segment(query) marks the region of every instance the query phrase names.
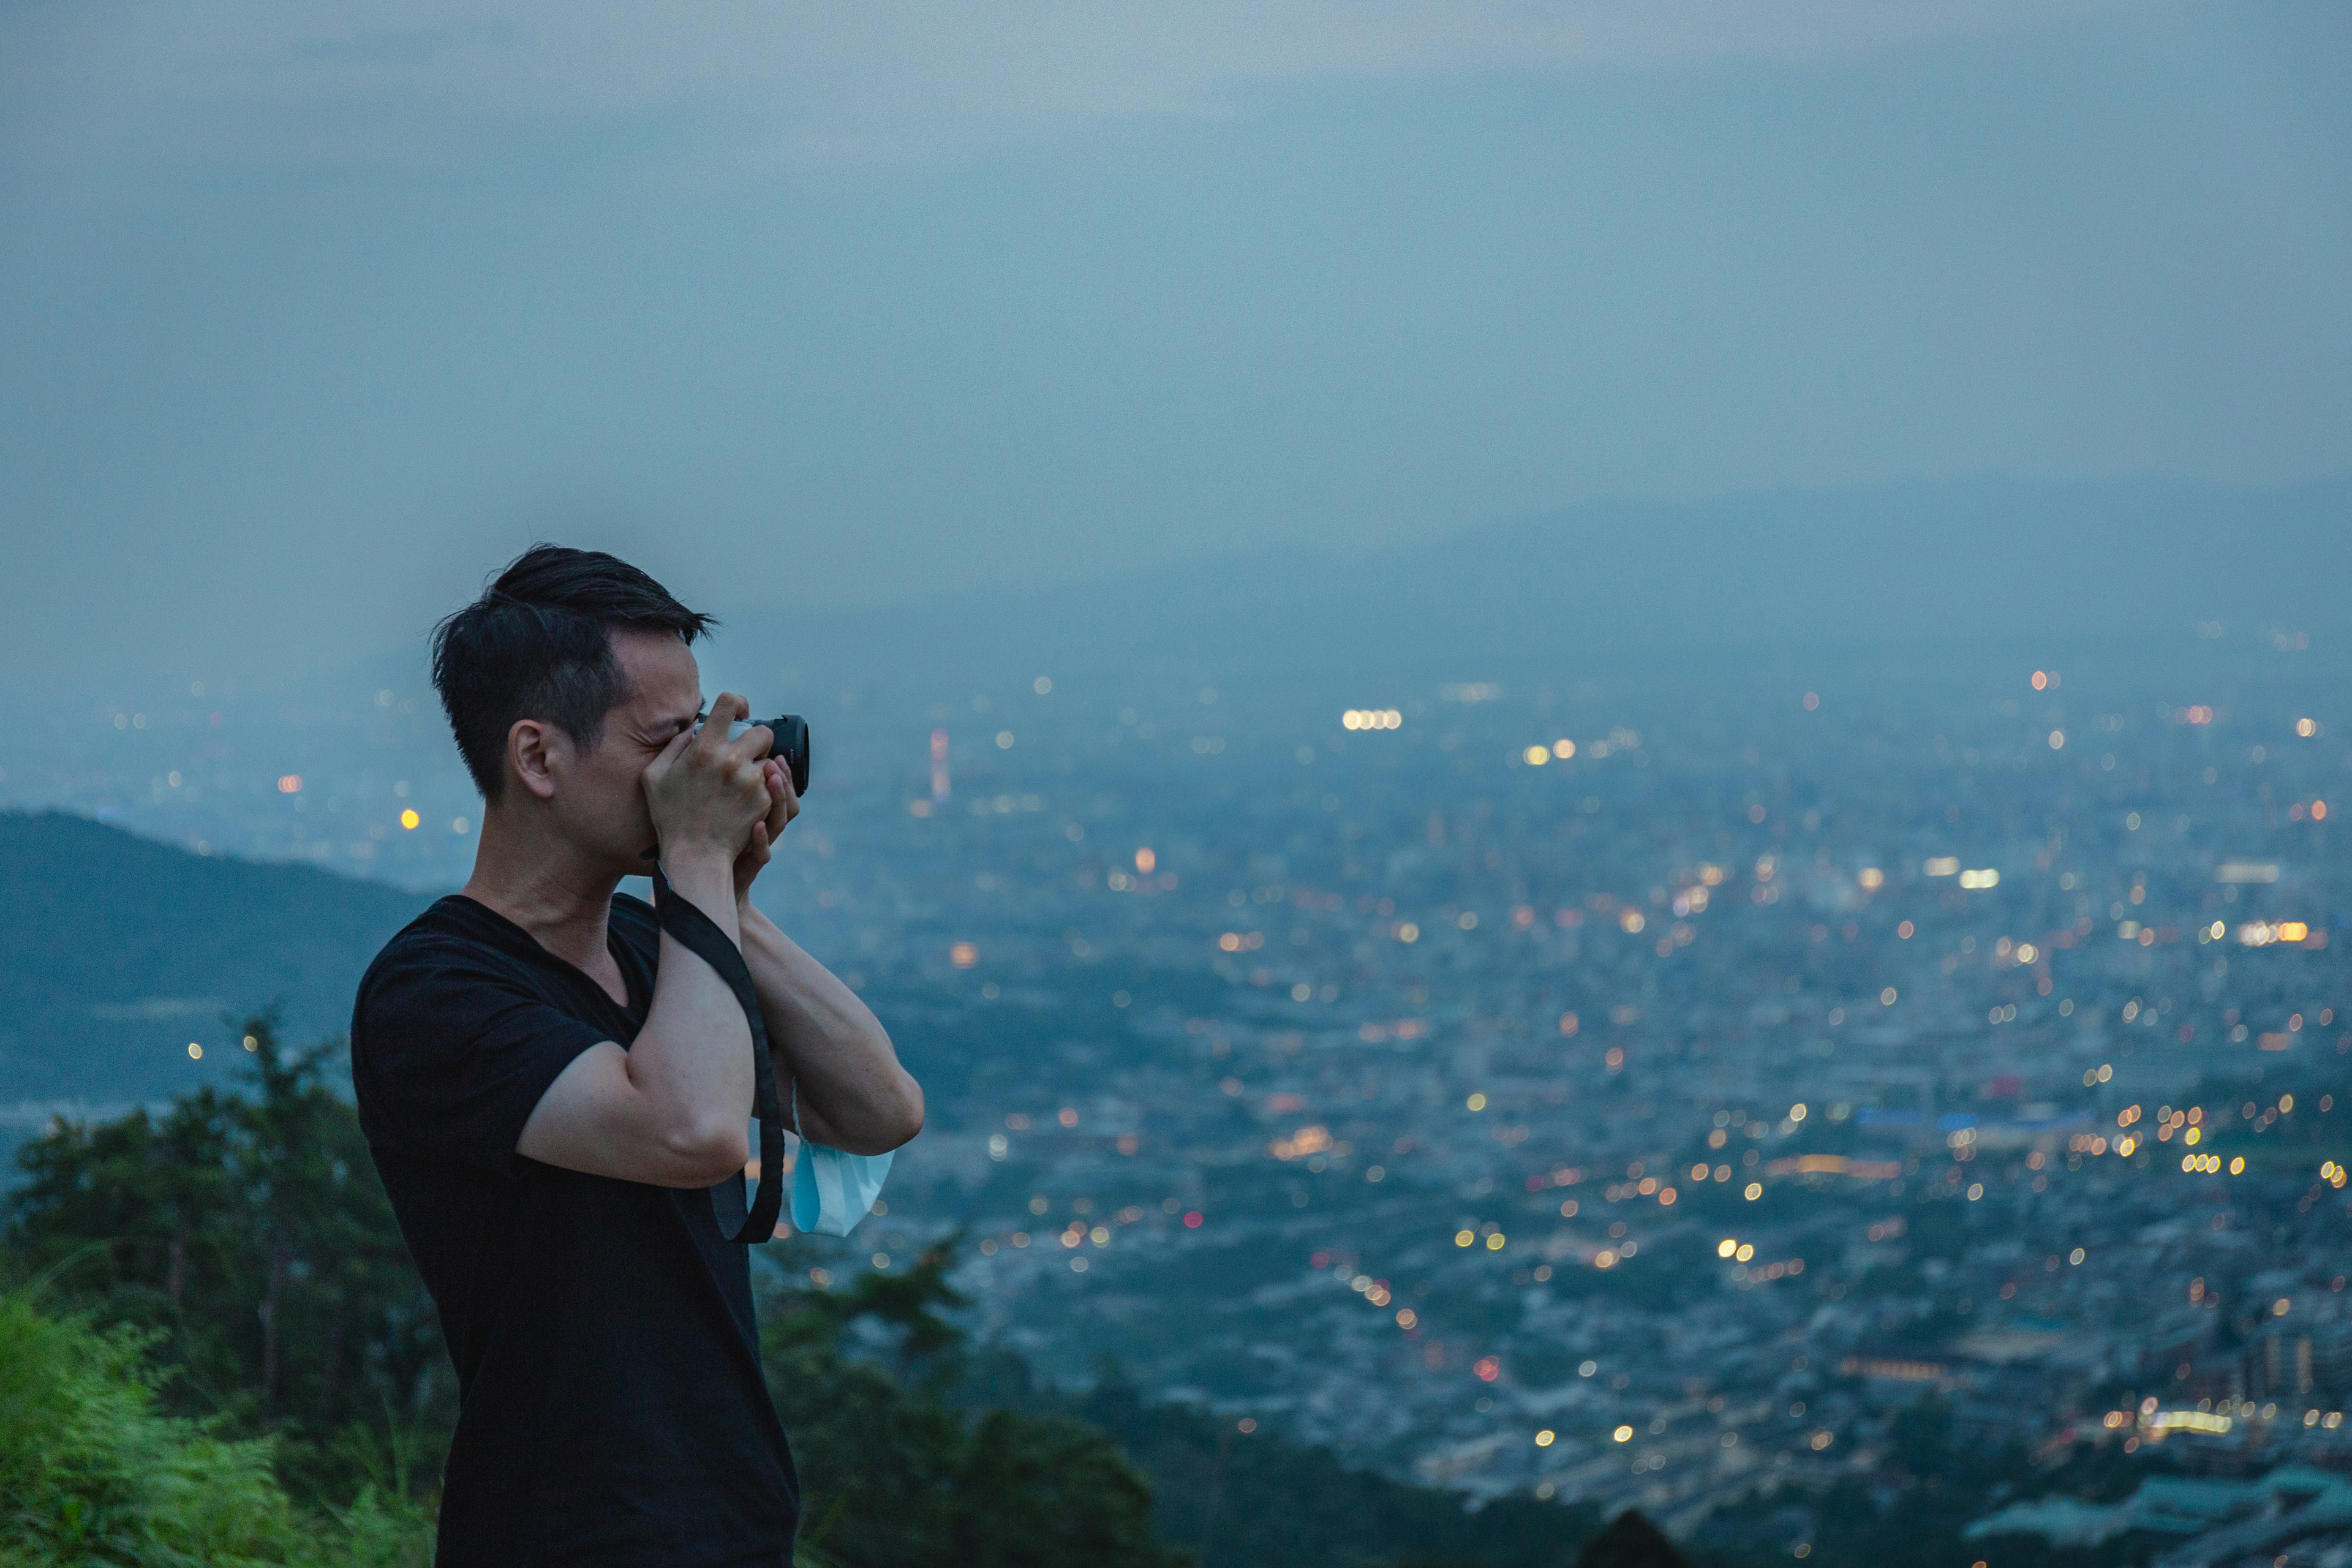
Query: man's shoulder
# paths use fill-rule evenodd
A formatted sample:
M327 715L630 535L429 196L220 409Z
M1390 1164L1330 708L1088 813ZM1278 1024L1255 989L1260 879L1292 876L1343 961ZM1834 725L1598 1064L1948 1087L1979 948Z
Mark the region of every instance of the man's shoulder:
M455 953L495 952L495 945L483 930L479 916L489 912L459 893L439 898L388 940L371 963L360 986L362 997L385 973L417 963L439 963Z
M377 953L362 978L355 995L352 1038L357 1048L371 1032L370 1025L388 1008L397 1010L415 1003L420 992L437 992L450 984L509 972L516 967L514 956L504 950L497 929L498 918L484 907L459 894L440 899L395 933Z

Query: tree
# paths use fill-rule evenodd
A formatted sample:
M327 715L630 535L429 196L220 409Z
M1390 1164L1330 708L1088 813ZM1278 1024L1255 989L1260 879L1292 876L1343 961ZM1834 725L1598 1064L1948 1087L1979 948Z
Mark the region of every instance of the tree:
M1619 1515L1586 1545L1577 1561L1577 1568L1684 1568L1685 1559L1664 1534L1637 1510L1628 1510Z
M905 1275L868 1275L839 1292L791 1289L773 1291L765 1306L764 1357L770 1386L793 1444L802 1486L807 1554L851 1568L909 1568L942 1562L992 1568L1181 1568L1191 1558L1153 1540L1150 1486L1104 1435L1076 1421L998 1408L976 1415L947 1403L942 1394L958 1378L964 1334L942 1313L962 1300L946 1282L952 1242L929 1249ZM885 1360L860 1361L848 1352L862 1342Z
M241 1095L204 1090L178 1100L159 1119L141 1110L109 1124L64 1123L18 1152L27 1181L6 1200L6 1237L15 1266L44 1274L54 1295L103 1322L142 1324L156 1331L155 1351L181 1369L164 1394L178 1414L228 1416L247 1431L280 1434L288 1479L307 1498L349 1498L365 1483L412 1475L430 1484L454 1420L454 1385L432 1304L411 1263L350 1105L331 1089L323 1068L337 1042L282 1052L273 1016L246 1019Z

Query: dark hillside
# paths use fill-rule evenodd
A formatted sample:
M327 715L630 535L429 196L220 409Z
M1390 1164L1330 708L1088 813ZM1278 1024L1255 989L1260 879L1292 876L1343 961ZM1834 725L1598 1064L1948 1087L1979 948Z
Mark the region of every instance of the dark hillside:
M425 897L314 869L198 856L85 819L57 814L0 814L0 1142L15 1142L44 1101L100 1105L155 1100L227 1079L223 1014L247 1012L282 999L287 1029L299 1038L343 1033L356 984L378 946L430 900ZM191 1041L205 1045L204 1060L189 1058Z

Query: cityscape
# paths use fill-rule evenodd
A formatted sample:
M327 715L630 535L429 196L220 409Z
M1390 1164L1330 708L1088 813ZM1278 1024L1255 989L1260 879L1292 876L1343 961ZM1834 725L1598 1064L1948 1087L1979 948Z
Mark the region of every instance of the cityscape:
M2087 1549L2121 1542L2167 1563L2352 1561L2352 1300L2347 1300L2347 1005L2337 947L2352 902L2329 851L2352 723L2295 633L2198 627L2163 674L1989 653L1945 667L1488 679L1318 692L1258 673L1042 673L950 698L784 687L817 731L817 784L758 894L765 909L871 999L930 1096L930 1123L851 1238L792 1237L773 1263L823 1289L950 1246L972 1333L1068 1385L1109 1376L1423 1485L1639 1510L1685 1543L1730 1528L1805 1558L1843 1487L1895 1488L1907 1421L1933 1407L1958 1443L2024 1457L1968 1525L1969 1541ZM6 759L0 804L90 815L205 854L299 861L435 893L463 879L477 809L421 681L290 702L188 685L184 699L64 715Z

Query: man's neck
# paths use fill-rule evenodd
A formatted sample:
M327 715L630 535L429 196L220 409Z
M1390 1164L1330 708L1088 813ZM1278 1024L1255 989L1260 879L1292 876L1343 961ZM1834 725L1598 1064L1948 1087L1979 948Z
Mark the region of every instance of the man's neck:
M494 809L486 813L473 871L462 892L527 931L551 953L595 976L610 966L606 940L610 902L619 877L588 865L568 846Z

